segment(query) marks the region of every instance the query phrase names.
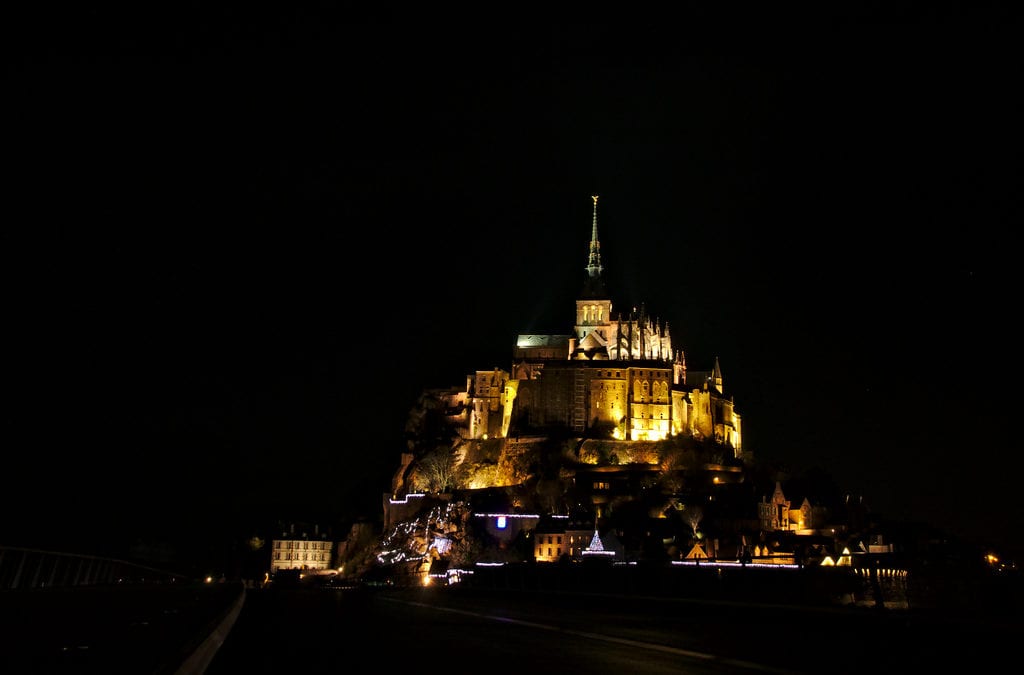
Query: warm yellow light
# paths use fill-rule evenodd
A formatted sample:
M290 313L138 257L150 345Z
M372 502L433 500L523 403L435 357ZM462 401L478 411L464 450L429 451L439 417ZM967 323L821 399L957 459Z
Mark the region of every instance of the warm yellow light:
M212 583L212 576L207 576L205 579L205 583Z
M431 579L428 575L424 575L422 581L422 585L425 586L429 586L431 583Z

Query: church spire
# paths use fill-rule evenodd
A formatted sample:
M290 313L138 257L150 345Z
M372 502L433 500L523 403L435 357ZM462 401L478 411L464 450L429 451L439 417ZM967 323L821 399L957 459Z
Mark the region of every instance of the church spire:
M592 194L593 205L592 232L589 248L589 253L584 282L583 297L589 299L602 299L606 297L607 292L604 286L603 273L603 268L600 257L600 244L597 231L597 204L599 197Z
M598 238L597 225L597 203L599 198L596 194L592 196L593 204L592 237L590 242L588 263L586 268L590 278L596 278L600 277L603 270L600 259L600 243Z

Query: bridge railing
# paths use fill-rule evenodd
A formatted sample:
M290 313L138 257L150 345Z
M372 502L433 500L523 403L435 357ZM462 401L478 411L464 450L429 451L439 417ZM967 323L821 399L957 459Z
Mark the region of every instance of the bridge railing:
M56 588L128 584L181 582L188 581L186 576L128 561L89 555L13 547L0 547L0 590Z

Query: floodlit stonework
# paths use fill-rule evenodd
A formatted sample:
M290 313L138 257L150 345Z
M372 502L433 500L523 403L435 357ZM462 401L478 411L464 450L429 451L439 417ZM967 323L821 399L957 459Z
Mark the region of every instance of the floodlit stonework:
M743 458L741 417L730 398L724 395L722 372L717 357L708 371L688 370L684 351L674 348L668 324L649 314L644 307L617 313L604 283L597 228L597 199L595 195L590 250L581 296L576 300L572 334L557 335L520 334L515 342L511 369L480 370L467 377L465 389L429 390L438 406L446 410L449 424L457 428L461 437L470 440L508 438L558 426L581 436L601 429L614 439L632 441L658 441L679 435L712 440L729 449L735 459Z
M305 532L297 532L293 526L288 532L282 532L280 537L271 541L271 573L284 569L315 570L325 570L331 568L334 543L316 529L312 534Z

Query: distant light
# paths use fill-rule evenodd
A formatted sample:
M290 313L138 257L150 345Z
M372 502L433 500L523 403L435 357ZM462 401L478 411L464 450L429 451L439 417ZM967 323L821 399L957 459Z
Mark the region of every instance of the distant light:
M793 563L753 562L729 561L724 561L694 560L688 559L680 561L671 561L671 565L676 566L694 566L708 568L741 567L750 567L781 570L790 569L800 569L800 565Z
M497 517L497 527L500 529L505 529L507 526L507 518L504 514Z
M205 583L212 583L213 579L212 576L207 576L205 579Z
M491 513L474 513L473 516L486 518L495 517L515 518L536 519L540 519L540 514L521 514L509 513L505 514Z
M392 504L403 504L407 503L409 499L421 499L426 495L423 493L408 493L404 499L398 499L393 497L388 500Z

